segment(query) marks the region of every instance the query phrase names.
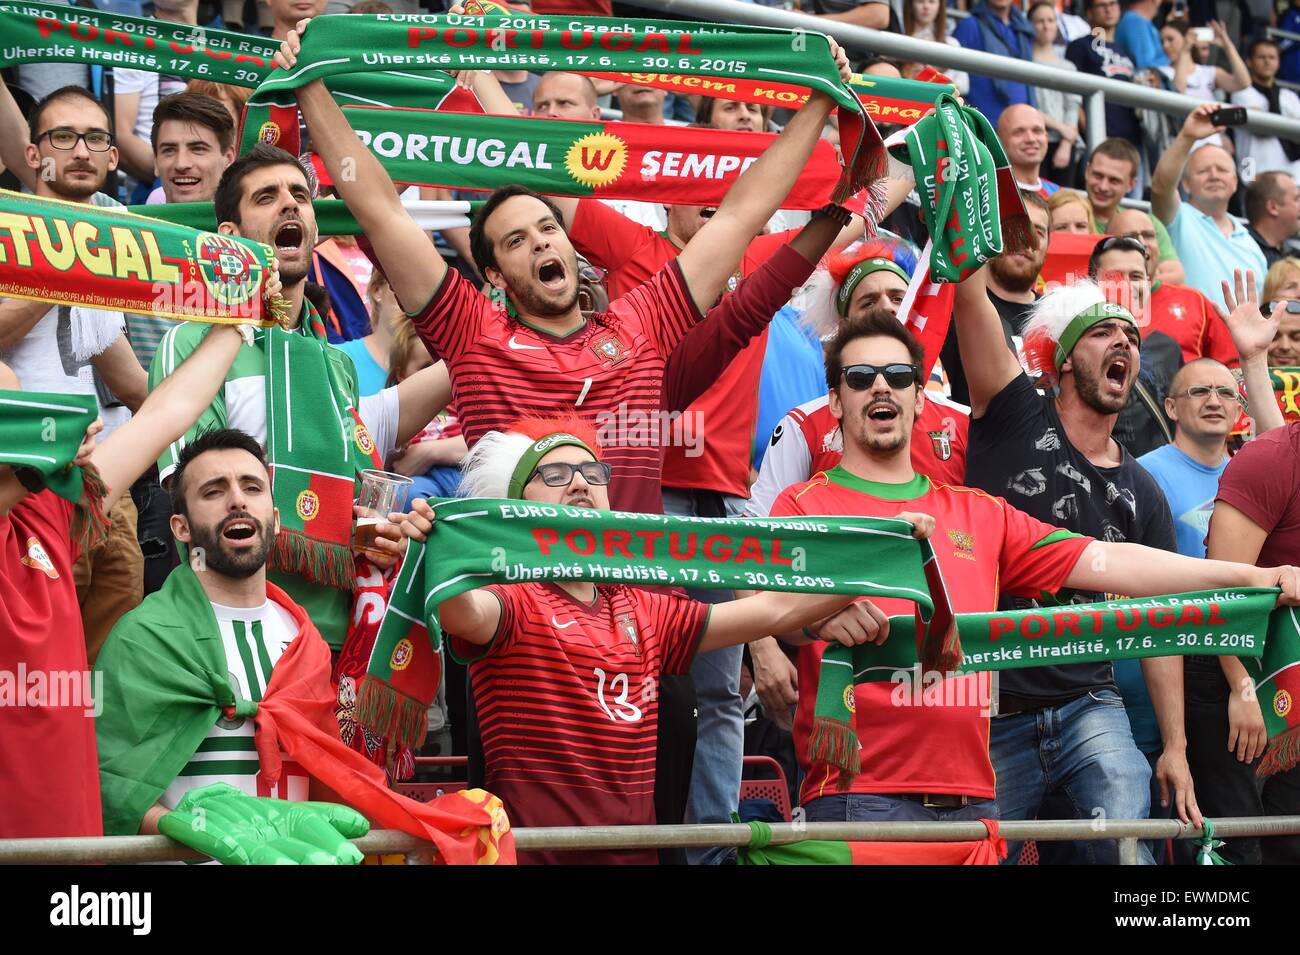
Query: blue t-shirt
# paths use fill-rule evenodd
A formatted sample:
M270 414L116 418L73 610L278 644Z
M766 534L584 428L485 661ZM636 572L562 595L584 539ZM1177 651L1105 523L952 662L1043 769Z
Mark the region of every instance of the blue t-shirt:
M1023 104L1036 105L1032 92L1026 84L983 76L971 72L969 90L965 97L967 103L978 110L995 126L1003 110L1010 105ZM1020 58L1028 61L1032 60L1032 44L1029 39L998 19L994 18L993 26L999 42L992 44L997 48L989 49L980 23L974 15L959 21L951 36L964 48Z
M771 320L760 380L759 407L753 454L753 468L759 468L775 428L785 414L802 404L826 393L825 372L821 342L799 322L799 312L787 304Z
M1229 460L1226 455L1220 466L1208 467L1194 460L1171 443L1138 458L1138 463L1150 473L1165 495L1173 515L1178 551L1185 556L1204 558L1206 553L1204 541L1220 478ZM1125 702L1135 743L1144 754L1159 753L1162 747L1157 720L1142 673L1140 660L1122 660L1114 665L1117 686Z
M362 397L375 394L385 388L389 372L375 361L362 339L359 338L334 345L349 355L352 359L356 369L359 395Z
M1227 281L1232 288L1235 269L1254 272L1258 287L1262 288L1268 265L1263 253L1244 225L1234 219L1234 230L1230 236L1224 236L1215 219L1183 200L1173 221L1168 226L1168 232L1178 258L1184 266L1186 277L1185 284L1203 293L1214 303L1222 300L1221 282Z
M1150 473L1165 494L1173 516L1179 554L1203 559L1206 555L1205 539L1220 479L1229 459L1226 455L1221 463L1214 467L1208 467L1196 461L1171 443L1152 451L1138 459L1138 463Z
M1159 33L1152 22L1129 9L1123 14L1116 28L1115 45L1125 54L1131 58L1138 70L1171 66L1170 62L1162 47L1160 40Z

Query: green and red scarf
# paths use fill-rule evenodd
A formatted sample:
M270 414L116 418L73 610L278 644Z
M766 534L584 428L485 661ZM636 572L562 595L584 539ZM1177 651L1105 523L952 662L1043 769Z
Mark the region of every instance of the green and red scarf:
M0 296L214 323L271 325L283 308L282 301L264 305L264 293L274 259L272 247L248 239L189 228L117 210L0 190Z
M305 315L302 330L288 331L276 325L260 335L266 360L267 454L273 493L281 524L270 559L272 567L330 587L351 590L356 576L351 546L352 510L356 481L363 470L380 467L374 443L355 410L356 387L336 361L331 361L324 322L309 302L304 302Z
M1006 842L999 834L998 821L990 819L981 819L988 834L983 840L964 842L854 842L807 840L788 844L772 845L772 827L763 821L748 822L752 834L750 843L739 850L736 863L743 865L997 865L1006 858L1008 851Z
M7 465L20 474L26 485L40 485L75 505L71 537L85 550L104 539L109 524L101 503L107 489L95 466L78 467L74 463L88 428L100 416L96 396L7 390L0 390L0 464Z
M929 271L937 282L959 282L999 254L1035 248L1037 241L1005 153L991 125L978 110L960 105L954 96L944 91L938 96L934 112L912 125L897 141L891 136L890 156L912 167L915 174L923 220L931 237Z
M695 76L782 77L783 82L830 96L839 107L840 139L846 166L831 198L840 202L885 174L886 164L880 138L862 105L838 73L825 35L700 23L602 18L565 18L563 30L540 18L511 26L509 16L353 16L317 18L304 36L296 67L291 72L275 72L257 88L251 103L294 108L293 91L309 82L337 75L384 70L417 72L454 69L607 70L623 72L663 60L678 74Z
M212 607L194 571L185 562L171 573L160 591L150 596L115 626L95 664L103 679L102 712L96 722L105 834L135 835L146 812L175 780L219 719L253 718L261 779L273 786L282 774L282 753L380 827L400 830L431 842L438 850L438 861L453 864L514 862L513 840L501 801L480 789L451 794L422 803L390 791L384 773L340 740L330 676L330 651L306 613L273 585L268 585L268 597L293 617L298 634L273 669L261 702L242 700L230 685L220 631Z
M953 652L951 614L931 601L930 592L944 592L929 544L911 539L909 523L897 519L831 518L742 520L685 518L666 515L635 515L579 508L542 506L511 500L472 499L431 501L437 519L426 544L412 543L390 591L389 603L358 692L357 723L398 746L418 746L425 733L425 711L436 690L443 644L436 609L441 602L475 587L531 581L589 581L594 583L859 594L912 600L938 666ZM860 556L868 546L873 557L870 568L863 567Z
M717 206L737 179L776 139L773 134L612 122L578 121L408 109L346 108L345 113L361 141L369 147L397 183L490 191L506 184L519 184L545 194ZM841 171L831 144L820 141L782 207L793 209L817 209L828 203Z
M948 674L1182 655L1229 655L1239 657L1256 682L1256 691L1271 742L1258 772L1266 776L1293 767L1300 758L1300 724L1294 703L1300 698L1300 624L1292 607L1276 608L1277 589L1238 589L1001 612L955 615L961 646L961 664ZM908 617L891 618L890 639L882 646L828 646L823 654L816 703L816 722L852 726L853 685L869 682L911 682L914 692L922 692L922 683L937 683L938 674L919 664L914 624ZM847 785L857 768L855 758L844 764L831 762L841 769L841 785Z

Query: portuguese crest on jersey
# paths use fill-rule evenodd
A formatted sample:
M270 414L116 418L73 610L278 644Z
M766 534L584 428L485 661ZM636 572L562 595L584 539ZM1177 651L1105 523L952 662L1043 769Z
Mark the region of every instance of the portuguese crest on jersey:
M617 631L630 642L637 656L641 657L641 648L639 640L639 633L634 616L630 611L618 615L615 621Z
M21 563L26 566L31 567L43 573L50 579L55 580L59 579L59 575L41 541L35 535L28 538L26 546L28 552L21 559Z
M590 346L597 358L611 365L616 365L624 361L628 356L625 346L615 334L609 333L594 340Z
M950 459L952 455L952 446L950 437L947 431L942 429L937 431L929 431L928 434L931 440L935 456L941 461L946 461Z

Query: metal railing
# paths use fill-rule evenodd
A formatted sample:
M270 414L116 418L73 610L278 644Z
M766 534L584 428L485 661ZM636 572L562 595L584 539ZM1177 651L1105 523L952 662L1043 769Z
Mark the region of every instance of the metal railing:
M1107 101L1182 117L1204 102L1182 94L1147 87L1142 84L1089 75L1054 66L967 49L834 21L739 0L626 0L634 6L653 10L670 18L682 18L821 32L834 37L845 49L886 55L900 60L954 68L979 75L1082 94L1084 98L1089 149L1104 137L1104 106ZM1300 121L1261 111L1250 110L1245 128L1259 134L1300 141Z
M749 826L742 824L707 825L528 828L513 831L518 851L557 851L672 848L746 847L753 836ZM125 837L0 840L0 864L83 864L203 861L206 857L163 836L129 836ZM1117 841L1120 864L1137 864L1139 840L1200 839L1202 832L1175 820L1039 820L999 822L999 836L1010 841ZM987 831L981 822L788 823L771 825L770 845L784 845L806 841L870 842L972 842L986 839ZM1300 815L1257 818L1227 818L1213 821L1215 838L1263 837L1300 834ZM429 851L429 843L398 831L375 831L353 842L366 854L418 854Z

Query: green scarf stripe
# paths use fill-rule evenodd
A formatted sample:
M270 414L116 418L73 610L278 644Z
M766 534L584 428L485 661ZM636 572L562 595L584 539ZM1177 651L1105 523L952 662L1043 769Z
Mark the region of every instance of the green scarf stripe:
M540 580L726 589L736 588L890 596L916 601L922 620L930 620L935 608L925 582L924 560L931 555L928 543L914 541L909 523L896 519L825 517L751 520L699 519L659 515L639 515L566 507L542 507L515 500L468 499L431 502L437 519L426 544L412 544L391 589L388 610L380 625L358 701L358 722L381 736L392 736L405 745L418 745L424 734L424 712L437 687L422 681L421 675L441 672L430 660L443 650L436 608L443 601L477 587ZM869 566L861 557L871 553Z
M83 468L73 465L87 429L100 416L96 396L0 389L0 465L9 465L29 483L39 484L75 505L71 535L84 549L105 538L109 521L101 508L106 487L93 465Z
M497 29L503 16L345 16L317 17L305 34L295 69L272 74L256 91L249 105L291 108L296 104L291 92L310 82L337 75L394 68L416 72L434 69L466 69L599 70L627 71L670 60L675 75L717 75L721 64L737 75L791 84L827 94L840 107L841 139L846 169L831 198L840 202L886 172L879 136L860 102L838 74L825 35L674 21L565 17L565 24L580 24L576 29L553 29L546 18L535 18L536 29Z
M157 219L206 231L214 231L217 227L214 205L210 202L168 203L128 207L131 211L153 216ZM334 199L318 199L313 201L313 207L316 217L318 234L322 236L343 235L363 235L363 231L342 200ZM469 219L473 219L485 201L470 201Z
M1276 608L1277 589L1246 588L999 612L955 615L960 641L961 664L947 675L1168 656L1229 655L1239 657L1257 683L1256 693L1271 741L1259 771L1264 776L1293 767L1300 758L1300 724L1293 701L1300 701L1300 623L1292 607ZM901 615L890 620L890 637L884 646L826 647L819 676L814 732L823 731L823 724L852 727L854 685L930 678L928 669L919 666L913 620ZM857 770L855 751L842 762L829 761L851 776Z
M960 105L952 94L944 92L937 99L935 112L914 124L900 142L889 146L892 157L914 167L923 220L933 241L930 268L936 281L960 281L1003 252L1033 247L1036 242L1005 153L992 127L978 110Z

